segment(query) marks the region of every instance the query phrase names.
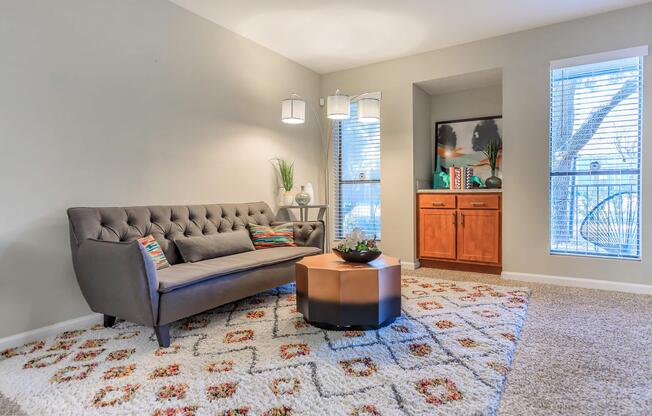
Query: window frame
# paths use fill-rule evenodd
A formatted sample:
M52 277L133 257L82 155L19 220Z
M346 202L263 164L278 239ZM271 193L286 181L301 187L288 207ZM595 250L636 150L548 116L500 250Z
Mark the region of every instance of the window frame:
M342 241L346 235L346 231L343 228L342 220L343 216L342 195L342 187L346 185L352 185L379 184L381 187L382 180L381 176L383 172L379 172L379 179L343 179L342 160L343 162L342 152L343 134L342 123L346 120L335 120L333 123L331 137L334 138L333 132L337 132L336 146L333 146L332 157L336 160L330 165L334 167L337 163L337 173L333 172L333 193L336 195L335 200L336 204L333 217L333 241L336 242ZM351 105L351 110L358 103L352 100ZM380 121L378 121L379 142L380 147ZM351 117L353 117L353 113L358 113L355 111L350 111ZM380 237L375 240L380 243ZM379 153L379 167L381 162ZM380 222L378 232L380 236ZM368 125L374 123L364 123Z
M642 262L643 250L643 212L642 208L643 190L643 147L644 91L645 57L647 53L647 48L631 48L626 50L608 52L603 54L597 54L551 62L549 74L549 100L549 201L548 205L549 213L548 251L550 255L557 256L593 258ZM554 76L556 71L575 68L592 64L606 64L610 62L622 62L632 58L637 58L636 70L639 81L636 90L638 106L636 125L637 138L636 157L636 167L619 169L601 167L596 170L587 171L576 169L575 165L564 172L556 168L556 163L554 156L559 144L554 127L564 120L555 120L553 107L556 100L564 100L563 93L553 93L554 83L561 80ZM606 184L591 184L585 186L606 187L614 186L635 189L637 216L637 229L636 254L628 255L621 249L615 254L610 254L606 252L599 252L579 251L577 245L573 250L569 249L564 250L554 247L554 231L559 224L555 215L555 201L553 197L555 190L553 178L567 176L571 178L596 175L612 179L622 175L619 181L608 180ZM635 192L618 190L617 192L609 193L594 205L589 208L586 219L597 206L613 197L623 194ZM628 184L625 178L628 174L636 178L634 183ZM578 216L577 203L569 215ZM625 72L614 65L613 74ZM624 127L620 127L613 135L622 134ZM573 183L567 186L571 187L579 186ZM599 125L593 135L598 134ZM627 52L636 49L636 53ZM596 244L587 240L589 244ZM567 78L563 77L561 83ZM581 232L578 228L575 232Z

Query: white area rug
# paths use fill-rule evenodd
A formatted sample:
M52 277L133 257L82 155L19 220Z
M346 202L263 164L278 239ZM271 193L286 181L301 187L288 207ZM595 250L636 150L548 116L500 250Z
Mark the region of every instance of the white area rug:
M109 330L99 326L60 333L57 337L2 352L0 364L0 392L17 403L30 415L266 415L462 415L495 414L518 336L526 315L528 290L425 278L403 277L403 315L392 324L377 331L324 331L306 324L295 308L294 286L287 286L210 311L174 325L172 347L158 349L152 329L124 322Z

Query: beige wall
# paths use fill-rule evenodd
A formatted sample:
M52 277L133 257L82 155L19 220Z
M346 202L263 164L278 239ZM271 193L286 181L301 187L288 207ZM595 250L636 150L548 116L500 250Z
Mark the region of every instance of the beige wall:
M431 151L430 138L432 133L431 122L431 107L432 97L426 92L414 84L412 90L413 149L414 173L415 180L414 191L419 188L428 187L431 182L432 170L430 159L428 155ZM412 243L416 250L416 239L413 239ZM383 221L383 212L381 212L381 221ZM381 187L384 185L381 177ZM392 235L385 239L386 240L391 239ZM381 195L385 189L381 188ZM382 144L382 131L381 133L381 146ZM385 246L380 247L384 250Z
M496 85L487 87L475 88L462 91L432 96L431 111L431 117L433 122L480 117L502 115L502 85Z
M309 181L319 187L320 148L318 131L313 120L303 127L280 124L280 100L297 91L316 105L319 89L319 75L164 0L70 0L48 1L4 0L0 4L0 175L3 195L0 210L0 337L88 314L71 267L65 209L71 206L96 205L179 204L257 201L275 202L275 187L270 159L279 156L296 161L297 185Z
M431 105L433 101L431 96L416 85L413 85L413 98L412 102L413 114L413 154L415 179L418 181L431 182L432 178L432 168L429 154L431 151L430 139L432 135Z
M652 43L652 3L641 6L529 31L499 37L326 75L322 77L321 88L324 95L339 88L347 92L382 91L381 148L382 178L382 229L384 250L406 261L415 261L415 200L413 191L415 182L412 101L413 83L477 71L499 68L503 69L504 187L504 271L568 276L638 283L651 283L652 257L652 227L646 226L652 200L652 180L643 181L643 261L636 262L548 255L548 93L549 61L556 59ZM649 56L646 61L645 109L652 109L651 66ZM652 111L646 111L644 121L644 149L648 148L652 125ZM643 150L643 176L649 176L652 152Z

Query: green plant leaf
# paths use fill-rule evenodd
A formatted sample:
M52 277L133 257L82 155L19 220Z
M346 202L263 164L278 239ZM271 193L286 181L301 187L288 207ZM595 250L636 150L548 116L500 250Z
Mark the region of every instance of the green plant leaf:
M273 159L275 163L274 165L279 175L281 182L283 188L287 191L291 191L294 186L294 162L290 162L280 158Z

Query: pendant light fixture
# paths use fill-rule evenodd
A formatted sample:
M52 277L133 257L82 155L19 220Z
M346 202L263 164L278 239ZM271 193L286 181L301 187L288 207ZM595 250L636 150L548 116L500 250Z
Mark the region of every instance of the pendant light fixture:
M302 97L296 94L291 94L290 98L281 101L281 121L288 124L305 124L306 108L307 106L315 120L321 139L322 147L322 160L323 172L326 206L328 206L330 195L328 163L328 156L331 151L332 141L330 135L325 135L322 127L320 114L316 111L315 107L306 102ZM380 118L380 108L381 92L359 94L352 98L347 95L341 94L338 89L334 95L328 96L326 101L327 109L327 117L332 120L341 120L350 118L350 105L352 100L358 103L358 120L362 122L378 122ZM328 235L326 241L326 251L330 245ZM326 223L330 223L328 212ZM320 106L323 106L323 99L320 99Z
M350 116L350 104L351 100L349 96L341 94L338 89L335 94L327 97L327 116L329 119L336 120L348 119Z
M379 122L380 118L380 99L373 97L363 97L358 100L358 121L363 122Z
M282 112L281 121L288 124L303 124L305 121L305 115L306 103L301 97L296 94L292 94L290 98L286 99L281 102L282 106Z
M357 120L361 122L379 122L380 118L380 109L381 93L365 93L351 97L337 90L335 95L328 96L326 101L327 111L327 117L332 120L342 120L350 118L350 106L352 101L357 103ZM281 111L281 121L288 124L302 124L305 122L306 110L306 101L300 96L296 94L291 94L290 98L286 99L281 102L282 106ZM311 109L314 113L312 106Z

